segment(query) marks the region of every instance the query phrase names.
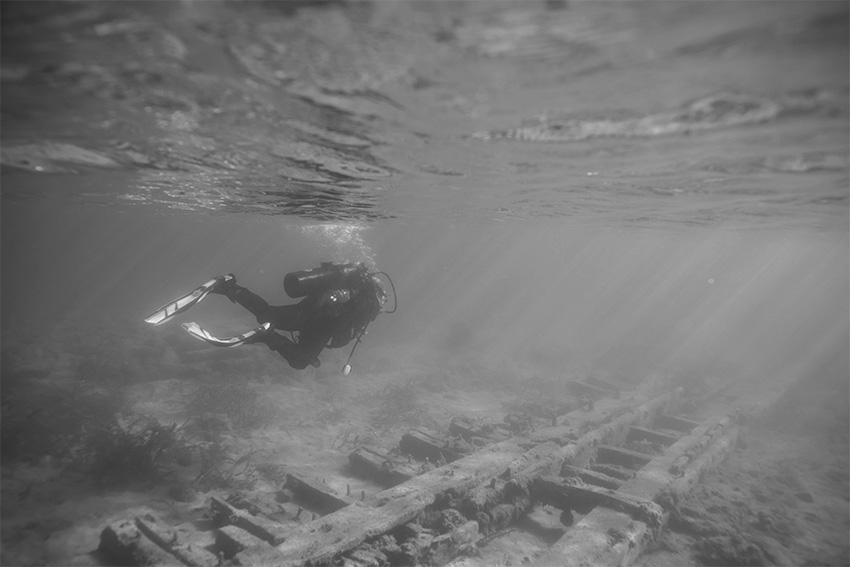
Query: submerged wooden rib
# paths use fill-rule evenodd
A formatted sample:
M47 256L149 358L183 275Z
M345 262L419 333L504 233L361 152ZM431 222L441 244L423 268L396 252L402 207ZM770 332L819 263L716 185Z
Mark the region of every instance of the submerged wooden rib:
M260 514L252 514L214 496L210 502L217 527L213 538L188 535L185 530L173 529L153 517L115 523L103 531L102 548L117 560L139 564L209 566L219 555L238 565L272 564L281 566L322 565L342 560L351 565L431 562L438 565L511 525L539 500L567 512L575 509L586 515L536 560L538 564L593 565L629 565L665 526L670 509L692 490L706 470L718 464L734 446L737 435L737 418L724 408L707 420L690 420L674 414L684 392L679 388L650 399L635 396L625 399L607 397L562 416L561 425L540 427L528 434L493 443L473 453L405 480L404 475L392 477L401 483L362 500L348 494L342 497L323 483L289 473L285 488L299 503L306 502L326 511L304 523L286 526ZM622 480L588 469L604 456L629 473ZM436 433L424 435L421 431L412 436L427 442L426 450L439 449L446 442ZM655 442L652 455L624 448L624 444L637 441ZM352 463L357 463L362 447L352 453Z

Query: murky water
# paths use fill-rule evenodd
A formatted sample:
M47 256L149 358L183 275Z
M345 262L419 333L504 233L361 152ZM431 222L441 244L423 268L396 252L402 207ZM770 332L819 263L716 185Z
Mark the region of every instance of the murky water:
M187 2L3 2L2 100L3 336L21 359L42 357L66 365L68 333L81 333L102 356L131 361L143 375L152 363L133 344L154 338L139 320L162 302L218 273L231 272L273 302L284 303L281 275L331 258L371 261L394 276L400 297L399 315L379 318L368 340L372 347L442 359L460 351L548 364L553 373L569 367L626 374L660 371L723 373L734 378L767 378L777 372L804 375L846 358L848 331L848 8L842 2L326 2ZM237 309L217 303L198 307L196 318L215 328L252 324ZM168 341L189 341L175 330Z

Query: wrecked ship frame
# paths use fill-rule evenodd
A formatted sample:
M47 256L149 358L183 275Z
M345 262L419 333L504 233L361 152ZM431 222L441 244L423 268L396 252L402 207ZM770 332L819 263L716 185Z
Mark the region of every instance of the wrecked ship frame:
M665 528L672 508L693 489L703 474L721 462L736 444L739 420L762 409L741 399L729 400L697 421L682 415L684 396L681 387L653 396L635 393L625 398L618 387L597 381L572 384L586 402L579 408L564 406L566 413L551 416L551 423L509 437L504 431L478 427L472 420L453 420L448 429L451 437L416 428L403 435L398 447L407 461L376 447L360 446L349 455L352 474L368 476L389 488L371 496L337 493L322 481L288 473L281 492L300 504L293 522L284 523L240 502L214 496L210 499L209 524L200 529L195 522L172 527L152 514L124 519L108 525L101 534L100 553L113 562L130 565L186 565L191 567L271 565L279 566L346 565L354 567L390 565L445 565L460 555L468 555L502 535L538 502L580 516L557 541L531 561L537 565L630 565ZM298 518L306 508L312 519Z

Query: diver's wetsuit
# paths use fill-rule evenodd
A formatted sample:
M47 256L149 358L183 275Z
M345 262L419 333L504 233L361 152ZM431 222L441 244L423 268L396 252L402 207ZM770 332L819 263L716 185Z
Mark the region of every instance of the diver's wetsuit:
M272 306L257 294L233 282L216 289L213 293L220 293L242 306L254 315L260 324L270 322L275 330L299 332L297 343L273 330L259 335L251 342L260 342L282 355L293 368L303 369L310 365L319 366L318 356L325 347L337 348L346 345L353 339L380 313L381 305L379 294L384 292L369 278L365 277L342 282L339 288L309 295L296 304L279 306ZM344 302L337 302L332 299L334 293L342 290L348 291L349 299Z

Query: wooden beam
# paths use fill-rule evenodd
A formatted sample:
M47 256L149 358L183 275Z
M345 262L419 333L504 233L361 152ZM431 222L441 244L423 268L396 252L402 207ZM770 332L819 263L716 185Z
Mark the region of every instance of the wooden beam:
M689 433L700 424L699 422L679 417L663 414L656 417L653 427L678 431L685 433Z
M288 533L289 528L262 516L253 516L247 512L236 508L217 496L211 496L211 508L213 516L219 526L231 524L241 528L258 538L272 545L276 545L284 540L284 536Z
M135 519L136 524L140 531L163 549L175 556L184 564L191 567L215 567L219 564L217 556L200 546L184 541L179 537L178 532L152 514L146 514Z
M586 483L597 486L610 489L616 489L622 484L623 480L613 477L603 473L587 469L578 468L568 464L564 464L561 471L561 476L568 477L577 477Z
M125 565L143 565L151 567L168 567L183 566L182 562L144 535L133 520L124 520L110 524L102 531L98 550L112 560Z
M658 443L665 446L669 446L676 442L681 437L675 435L669 434L654 430L635 426L631 426L627 440L630 441L639 441L646 440L654 443Z
M413 466L403 463L398 463L397 458L387 454L379 448L368 446L360 446L349 454L349 461L354 471L363 474L388 487L395 486L413 478L417 473Z
M575 442L563 447L551 442L545 442L525 451L529 438L519 437L491 445L461 459L418 476L404 483L377 494L365 505L357 502L328 515L293 529L284 534L284 541L275 548L261 546L244 550L232 559L238 565L274 564L280 567L326 563L370 538L378 536L415 519L430 505L447 492L459 497L480 486L488 485L494 477L528 480L537 476L557 473L564 461L580 457L611 436L624 432L629 425L645 423L676 402L682 391L677 389L636 407L634 400L620 402L619 409L605 404L605 417L592 412L584 413L585 423L580 416L573 416L571 426L580 430L607 418L607 423L588 432ZM618 418L610 419L611 414L619 412Z
M462 456L448 446L448 440L444 437L418 427L417 429L412 429L403 435L398 448L404 453L412 455L417 458L429 460L433 464L439 463L443 461L448 462L453 462Z
M229 559L242 550L264 544L263 540L238 527L231 525L227 525L217 529L218 535L216 542L216 547L221 550L225 559Z
M532 494L535 499L554 506L563 510L576 510L585 514L597 506L603 506L628 513L636 519L652 525L660 524L663 513L662 507L652 501L631 495L625 492L588 485L575 485L560 477L550 477L537 478L531 483L530 488Z
M328 486L297 475L293 473L287 473L285 487L290 490L296 495L296 499L300 499L303 504L315 506L318 512L322 514L333 512L353 503L354 499L337 494L333 489Z
M625 494L639 502L653 502L660 506L669 506L685 495L708 469L718 464L734 444L736 429L728 416L721 415L697 425L691 434L684 436L637 472L634 478L622 484L616 493ZM647 542L660 532L670 514L664 510L659 517L654 513L636 520L632 514L610 508L606 504L591 511L533 564L542 566L556 564L566 566L605 565L626 567L636 560Z
M602 463L610 463L630 467L642 466L652 460L653 456L645 453L608 445L603 445L598 447L597 456L597 462Z

